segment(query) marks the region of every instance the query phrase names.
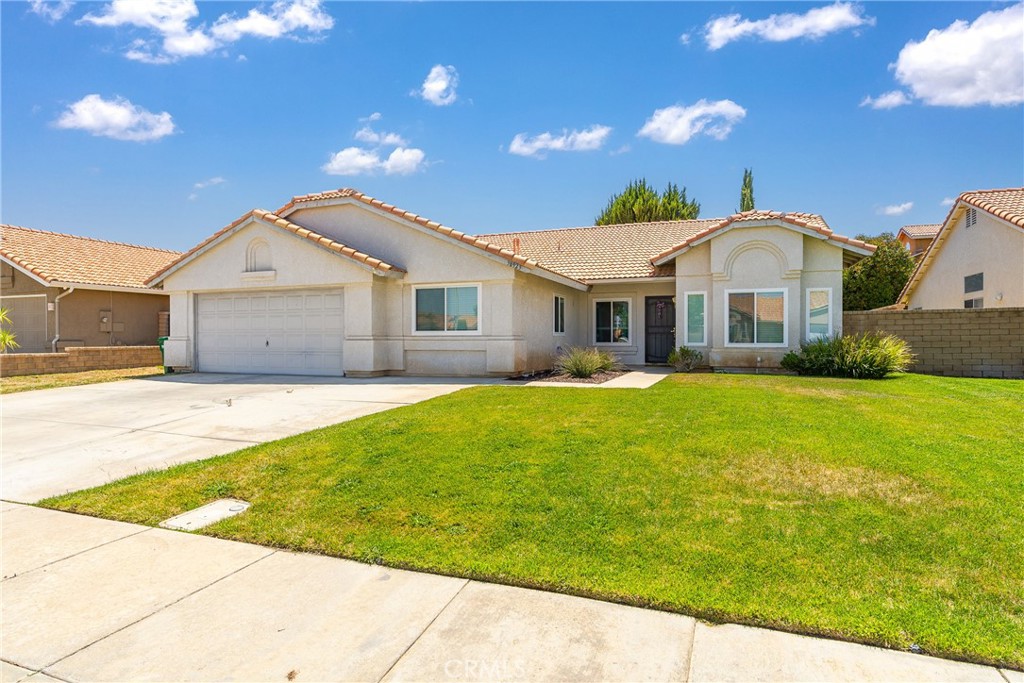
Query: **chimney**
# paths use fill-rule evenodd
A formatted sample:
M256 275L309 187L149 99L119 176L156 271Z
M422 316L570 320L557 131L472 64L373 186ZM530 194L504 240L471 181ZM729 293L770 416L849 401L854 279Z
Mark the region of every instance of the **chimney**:
M517 254L520 252L520 240L518 237L514 237L516 238L513 238L513 246L512 251Z

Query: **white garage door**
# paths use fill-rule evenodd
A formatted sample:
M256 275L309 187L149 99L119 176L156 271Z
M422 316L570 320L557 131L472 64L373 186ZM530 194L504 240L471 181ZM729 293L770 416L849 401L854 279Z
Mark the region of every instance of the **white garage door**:
M197 363L200 371L211 372L342 376L343 322L343 299L341 290L262 293L233 293L202 295L198 296Z

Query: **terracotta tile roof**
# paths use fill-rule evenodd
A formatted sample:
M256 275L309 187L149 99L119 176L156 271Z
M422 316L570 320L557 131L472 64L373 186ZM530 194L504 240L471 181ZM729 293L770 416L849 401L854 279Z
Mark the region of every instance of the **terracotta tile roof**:
M482 239L516 252L576 279L587 281L606 279L647 278L674 275L674 263L663 266L652 266L651 256L661 252L718 222L717 220L685 220L571 228L481 235Z
M912 239L920 239L933 238L941 227L941 224L924 224L920 225L907 225L900 228L899 233L905 234Z
M191 259L201 251L249 219L254 218L281 228L313 243L342 255L382 273L406 273L404 269L395 266L296 224L266 210L254 209L212 235L151 276L148 282L155 282L180 265Z
M304 204L343 199L352 199L394 215L405 220L505 259L524 267L546 271L562 278L576 279L521 254L517 254L504 247L443 225L376 199L351 188L340 189L292 197L290 201L274 213L286 216L293 211L302 208Z
M152 274L178 258L180 252L108 241L2 224L0 228L0 253L4 257L48 283L72 283L83 287L96 286L146 288L146 281Z
M1024 187L968 191L961 194L954 203L934 238L922 255L911 276L897 300L897 304L906 307L909 303L909 298L941 248L947 236L959 218L965 206L971 206L989 213L1019 228L1024 229Z
M820 215L808 213L755 210L735 214L723 219L719 219L712 225L652 257L652 262L656 264L666 261L688 246L732 225L741 223L771 221L780 221L794 226L812 230L832 241L866 251L870 253L875 251L876 247L863 241L835 234Z

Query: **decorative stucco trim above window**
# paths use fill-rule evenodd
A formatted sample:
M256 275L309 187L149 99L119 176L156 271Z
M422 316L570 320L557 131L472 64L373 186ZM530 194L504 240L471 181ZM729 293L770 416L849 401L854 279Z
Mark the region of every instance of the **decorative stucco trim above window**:
M241 273L241 280L244 282L272 282L276 280L277 272L276 270L264 270L262 271L248 271Z
M462 283L435 283L412 286L411 325L411 334L415 336L482 336L482 284L478 282L464 282ZM425 319L421 321L419 314L420 300L419 293L428 290L440 290L442 298L432 297L435 301L428 301L424 297L424 305L432 304L441 310L430 313L426 311L424 315L440 316L440 329L423 329L437 326L437 322ZM476 289L475 306L470 313L460 312L467 303L464 293L450 292L450 290L462 290L471 288ZM474 325L474 329L459 328L470 324Z
M725 347L733 348L787 348L789 339L788 289L759 288L761 289L725 289L723 306ZM768 303L779 299L781 293L781 315L776 315L782 320L759 320L758 309L759 302L763 306ZM762 335L774 337L776 329L770 328L761 331L760 324L781 323L781 342L764 342L759 340ZM732 297L749 296L750 305L749 320L739 308L747 303L737 300L737 307L731 305ZM734 337L751 339L753 341L730 341Z
M786 255L778 246L771 242L763 240L752 240L739 245L730 252L724 264L724 271L719 273L712 273L713 281L724 281L733 279L733 272L735 263L740 256L751 250L761 250L766 251L775 257L778 265L781 279L793 279L801 277L801 270L790 268Z

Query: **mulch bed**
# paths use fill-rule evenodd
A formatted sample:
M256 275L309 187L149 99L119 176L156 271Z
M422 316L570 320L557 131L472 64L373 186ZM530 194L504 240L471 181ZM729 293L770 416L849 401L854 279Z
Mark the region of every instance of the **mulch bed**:
M524 375L508 378L519 381L538 381L583 384L600 384L628 373L630 370L601 371L588 378L579 378L564 374L559 374L552 370L551 371L539 372L528 375Z

